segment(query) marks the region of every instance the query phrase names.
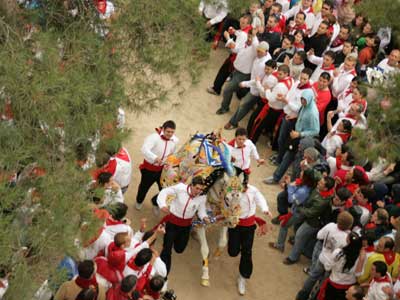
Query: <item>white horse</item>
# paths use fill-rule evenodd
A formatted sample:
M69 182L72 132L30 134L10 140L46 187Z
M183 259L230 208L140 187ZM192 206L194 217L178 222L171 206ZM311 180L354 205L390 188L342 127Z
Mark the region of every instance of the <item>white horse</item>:
M177 153L167 158L167 163L164 167L161 179L161 183L163 187L169 186L181 182L189 182L192 177L200 175L206 180L207 206L208 213L212 224L220 226L218 245L215 255L219 256L222 250L227 245L227 231L228 227L234 228L239 223L240 209L240 198L243 191L243 187L241 179L235 175L234 169L230 161L231 156L228 145L222 141L221 137L215 134L205 135L201 135L197 134L190 139ZM204 286L209 286L209 249L206 234L206 225L197 219L193 224L200 243L200 249L203 261L201 283Z

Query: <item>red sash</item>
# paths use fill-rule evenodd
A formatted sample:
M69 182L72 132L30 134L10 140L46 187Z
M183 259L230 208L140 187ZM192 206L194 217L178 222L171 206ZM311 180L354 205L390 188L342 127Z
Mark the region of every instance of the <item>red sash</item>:
M253 216L247 217L249 218L239 219L239 223L238 224L239 226L248 227L255 225L256 221L256 218L254 214Z
M317 297L318 300L325 300L326 296L326 291L328 283L333 287L338 290L346 290L352 286L353 284L346 285L334 283L328 277L322 284Z

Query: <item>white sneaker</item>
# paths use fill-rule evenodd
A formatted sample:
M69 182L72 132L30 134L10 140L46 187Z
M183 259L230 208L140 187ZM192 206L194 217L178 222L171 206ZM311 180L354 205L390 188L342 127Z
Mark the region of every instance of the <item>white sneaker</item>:
M240 274L237 281L238 285L238 291L240 295L244 295L245 294L245 290L246 280L247 279L243 278Z
M139 203L137 201L135 205L136 210L140 210L139 211L142 209L143 205L143 203Z
M160 214L160 210L158 206L154 206L154 204L152 209L154 216L158 217Z

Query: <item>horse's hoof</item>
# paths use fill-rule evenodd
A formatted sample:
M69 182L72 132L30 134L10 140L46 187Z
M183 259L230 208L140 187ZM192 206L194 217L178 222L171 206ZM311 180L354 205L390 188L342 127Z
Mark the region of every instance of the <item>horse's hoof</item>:
M204 287L209 287L210 285L209 279L201 279L201 285Z

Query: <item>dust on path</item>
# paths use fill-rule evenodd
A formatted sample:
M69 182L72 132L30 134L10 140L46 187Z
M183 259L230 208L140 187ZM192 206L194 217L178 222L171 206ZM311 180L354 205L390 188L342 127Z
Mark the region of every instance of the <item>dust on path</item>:
M231 300L240 299L263 300L269 299L278 300L293 300L298 290L302 285L305 278L302 269L308 261L304 257L298 265L286 266L281 262L292 246L287 244L285 255L268 248L268 242L276 239L278 227L273 225L273 230L265 236L255 238L253 250L253 274L247 285L246 294L243 298L237 293L236 281L238 274L239 257L235 258L229 257L226 250L220 258L216 259L212 255L216 248L217 228L212 229L208 232L210 251L210 287L206 288L200 285L201 267L201 258L198 241L191 239L185 252L181 255L173 254L172 261L172 269L169 278L169 288L174 288L179 300L195 300L218 299ZM227 55L225 50L219 49L211 54L209 63L198 84L190 87L179 100L175 99L158 110L146 114L142 113L138 115L131 113L127 113L127 127L132 128L132 134L125 145L131 154L134 164L134 173L132 182L126 195L125 200L129 207L129 215L135 229L141 217L147 217L149 227L159 221L152 215L150 199L157 191L155 184L149 192L144 205L140 213L133 208L140 176L138 166L143 159L140 149L145 137L151 133L167 119L173 119L177 125L176 133L180 140L180 144L186 141L190 135L197 131L207 133L222 127L229 119L239 102L236 98L232 100L231 113L219 116L214 113L219 108L221 97L208 94L205 89L212 83L219 67ZM275 169L267 164L258 168L253 163L250 183L259 188L266 198L272 211L276 216L276 195L281 189L277 186L267 186L262 183L262 179L271 175ZM266 141L262 138L257 146L261 157L268 158L271 152L266 147ZM223 130L223 136L228 140L233 137L234 132ZM157 248L161 251L162 237L157 242ZM241 124L244 128L247 124L247 118Z

